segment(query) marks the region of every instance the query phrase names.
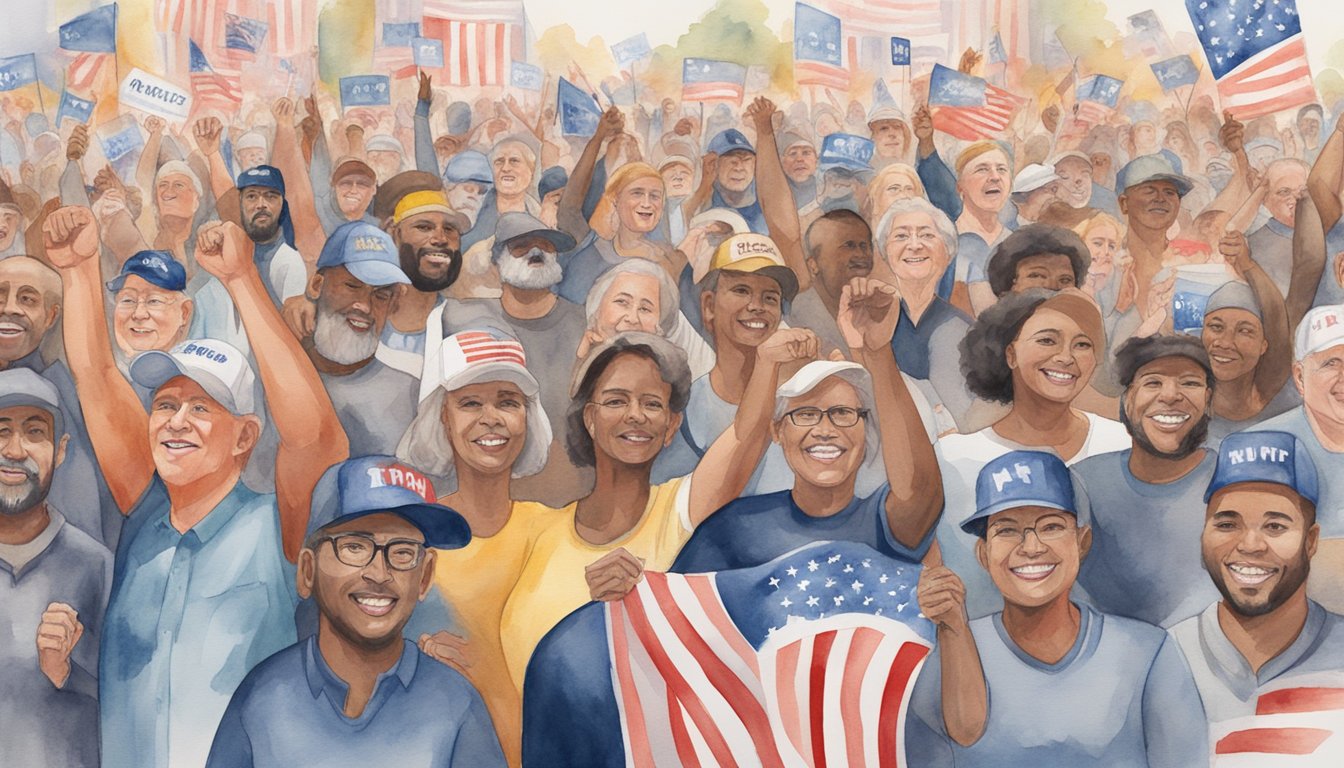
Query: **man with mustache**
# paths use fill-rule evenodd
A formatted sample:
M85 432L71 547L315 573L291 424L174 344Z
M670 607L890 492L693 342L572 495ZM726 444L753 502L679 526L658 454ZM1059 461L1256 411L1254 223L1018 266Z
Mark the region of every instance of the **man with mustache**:
M1213 474L1216 454L1203 447L1211 415L1210 406L1216 381L1206 351L1196 338L1182 334L1132 338L1117 351L1115 367L1124 390L1119 417L1133 439L1131 449L1094 456L1072 466L1079 485L1080 503L1090 504L1094 545L1078 576L1097 609L1167 627L1198 613L1216 596L1192 557L1204 522L1190 511L1202 504L1202 495Z
M458 550L471 540L471 530L459 513L435 502L434 488L426 476L388 456L370 456L348 460L328 469L313 492L312 509L298 567L298 589L303 598L313 597L320 615L317 633L276 654L252 670L236 691L215 735L208 768L244 768L308 764L318 758L327 767L390 764L501 768L507 763L480 694L456 669L431 659L402 634L416 606L432 588L437 550Z
M1306 595L1312 558L1318 551L1320 527L1317 521L1319 494L1318 473L1303 442L1287 432L1234 433L1220 444L1215 472L1206 492L1206 517L1201 539L1203 565L1223 598L1170 630L1192 669L1210 729L1210 739L1221 756L1255 755L1265 765L1280 765L1275 756L1303 765L1334 765L1339 755L1339 698L1344 687L1344 616L1328 611ZM1324 724L1331 730L1310 727Z
M356 455L394 452L401 435L414 417L418 384L415 377L386 365L375 356L389 312L401 286L411 283L401 269L392 238L377 227L363 222L349 222L333 232L318 259L316 273L309 282L307 295L315 301L314 331L304 347L326 388Z
M0 670L0 763L11 765L94 768L99 765L97 662L104 615L112 579L112 557L106 547L67 522L61 510L49 501L54 472L64 459L69 441L57 388L29 369L16 368L0 371L0 572L7 574L0 581Z
M566 417L570 396L567 386L587 324L584 308L552 292L564 274L557 255L574 249L574 239L564 232L550 228L528 213L504 213L498 220L491 257L500 275L502 294L499 299L448 300L442 315L443 338L460 331L486 327L497 327L518 339L525 351L528 369L541 384L541 404L550 419L554 438L546 468L514 486L519 497L559 507L584 494L592 474L573 466L563 448L568 431Z

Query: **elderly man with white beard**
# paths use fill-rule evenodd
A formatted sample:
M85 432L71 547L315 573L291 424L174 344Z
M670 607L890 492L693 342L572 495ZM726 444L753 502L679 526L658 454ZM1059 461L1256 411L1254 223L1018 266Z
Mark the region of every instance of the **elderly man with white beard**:
M414 377L390 367L374 357L397 291L411 282L401 269L395 244L387 233L365 222L349 222L332 233L318 258L316 272L308 284L308 296L316 302L313 334L303 345L334 405L355 456L391 453L415 414L418 383Z
M577 353L587 325L584 308L557 295L552 289L564 275L557 255L574 249L574 239L566 233L550 228L528 213L515 212L502 214L496 227L492 258L500 276L502 295L497 299L448 300L443 311L443 337L466 330L494 327L513 335L523 345L529 370L542 385L540 399L551 423L554 440L546 468L536 475L514 483L515 496L560 507L587 492L592 473L573 467L565 452L566 418L570 396L568 388ZM432 355L427 355L426 370L438 362Z

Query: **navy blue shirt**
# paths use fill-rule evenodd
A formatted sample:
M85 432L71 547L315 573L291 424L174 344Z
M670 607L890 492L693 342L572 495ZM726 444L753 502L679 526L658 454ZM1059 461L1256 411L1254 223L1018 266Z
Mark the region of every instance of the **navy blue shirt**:
M762 207L756 192L754 181L751 186L753 200L750 204L740 207L733 206L726 202L717 183L715 184L712 196L711 207L720 208L728 208L735 211L743 217L752 232L760 234L769 235Z
M919 563L933 541L933 529L917 547L912 549L893 539L886 517L885 503L890 490L886 483L867 498L855 498L841 511L826 517L810 517L794 502L791 490L741 498L716 511L697 528L668 571L678 573L697 573L758 566L806 545L822 541L844 541L864 544L885 555L911 562Z
M902 299L900 303L900 316L891 344L899 369L916 379L928 379L930 375L930 342L935 331L946 322L958 319L964 320L969 325L972 321L969 317L946 301L936 296L916 324L911 318L906 302Z
M382 765L468 768L506 766L502 751L481 696L460 673L425 656L412 642L406 641L399 662L377 678L373 692L361 715L351 719L342 712L349 687L325 663L314 637L276 653L253 669L235 692L214 739L206 768L315 765L365 768Z

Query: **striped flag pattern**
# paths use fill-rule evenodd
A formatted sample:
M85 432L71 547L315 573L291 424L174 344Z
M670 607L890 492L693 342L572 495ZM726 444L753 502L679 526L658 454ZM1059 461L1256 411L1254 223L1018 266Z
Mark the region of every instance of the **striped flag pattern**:
M732 101L740 103L744 96L746 67L735 63L705 59L687 58L683 60L683 77L682 100L703 102L718 101Z
M1006 130L1015 113L1027 101L981 79L959 73L940 66L935 66L929 101L935 128L959 139L970 141L996 138ZM940 73L956 88L956 92L939 90Z
M1344 750L1344 688L1297 686L1262 693L1257 697L1255 715L1214 724L1211 741L1214 757L1213 765L1219 768L1249 768L1272 765L1276 768L1294 768L1336 766Z
M1186 6L1216 81L1222 108L1233 112L1238 119L1247 120L1311 102L1317 98L1306 53L1300 18L1294 0L1249 3L1242 0L1186 0Z
M465 363L469 365L490 362L510 362L525 366L526 359L522 345L515 340L497 337L487 332L479 331L466 331L452 336Z
M913 681L930 648L911 598L917 567L889 568L895 564L866 548L846 543L809 546L765 566L770 578L761 578L762 569L695 575L651 573L621 602L606 603L608 640L628 766L643 768L734 765L897 768L904 765L904 716Z
M948 52L949 35L945 32L941 0L814 0L817 6L842 20L850 66L857 66L858 39L863 38L880 38L885 42L892 34L910 39L915 59L924 62L940 59Z
M521 45L522 31L526 23L522 0L423 0L422 37L442 40L444 47L445 65L440 75L446 85L473 86L508 85L511 61L515 58L523 58L520 50L515 57L515 49Z
M111 58L116 54L83 52L75 55L67 69L66 78L66 89L84 95L100 93L99 85L102 73L110 68Z
M217 107L228 111L235 110L242 102L238 72L226 73L218 71L210 65L207 58L194 41L189 41L191 62L190 67L190 81L197 108Z

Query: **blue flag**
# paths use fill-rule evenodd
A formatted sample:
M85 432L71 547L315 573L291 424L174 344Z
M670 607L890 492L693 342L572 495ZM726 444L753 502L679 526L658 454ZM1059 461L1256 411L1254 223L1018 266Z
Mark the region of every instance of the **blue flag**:
M194 40L189 39L189 54L190 64L189 71L193 73L204 72L208 73L214 71L203 52Z
M990 64L999 64L1006 63L1007 59L1006 50L999 32L996 31L988 46L988 56Z
M840 167L855 171L872 171L871 160L875 151L875 143L864 137L843 133L834 133L825 137L818 161L818 166L824 170L829 168Z
M444 49L442 40L418 37L413 39L412 46L415 64L419 67L426 68L442 68L444 64Z
M930 78L929 106L972 107L983 107L986 102L986 84L984 80L943 66L936 63Z
M909 38L895 37L890 37L891 57L891 64L898 65L911 65L911 44Z
M1272 10L1268 3L1257 2L1253 8L1238 9L1236 0L1186 0L1185 4L1205 52L1215 79L1221 79L1253 56L1301 33L1301 24L1294 0L1273 0Z
M540 67L524 62L515 61L511 62L510 81L511 86L520 89L534 91L541 91L543 84L544 74Z
M420 24L416 22L409 22L405 23L383 23L382 28L382 47L408 47L412 45L412 40L420 36Z
M263 42L268 30L268 24L259 20L244 17L229 13L225 13L225 48L239 50L255 54L260 52Z
M587 137L595 134L602 115L602 111L593 97L562 77L559 81L558 100L562 131L562 135Z
M143 145L143 139L138 126L132 121L128 121L126 127L109 136L99 138L106 159L111 162L115 162Z
M1164 91L1168 91L1177 87L1196 84L1199 73L1190 55L1180 55L1150 65L1154 75Z
M1113 109L1117 106L1119 95L1123 85L1123 81L1103 75L1097 75L1078 88L1078 101L1091 101Z
M342 108L380 106L390 105L390 89L389 78L384 75L359 75L340 78L339 84Z
M87 123L92 113L95 104L94 100L86 99L75 96L68 91L63 91L59 106L56 119L58 130L62 120L68 117L79 123Z
M618 67L625 67L626 65L650 56L652 52L645 33L641 33L611 46L611 50Z
M35 83L37 79L35 55L30 53L0 59L0 91L9 91L27 85Z
M813 61L838 67L842 66L841 23L840 18L802 3L797 3L795 7L794 30L794 61Z
M879 78L875 80L872 91L872 105L874 109L881 107L896 107L898 106L889 89L884 79Z
M113 3L83 14L59 27L59 44L62 49L83 52L116 52L116 33L117 5Z

